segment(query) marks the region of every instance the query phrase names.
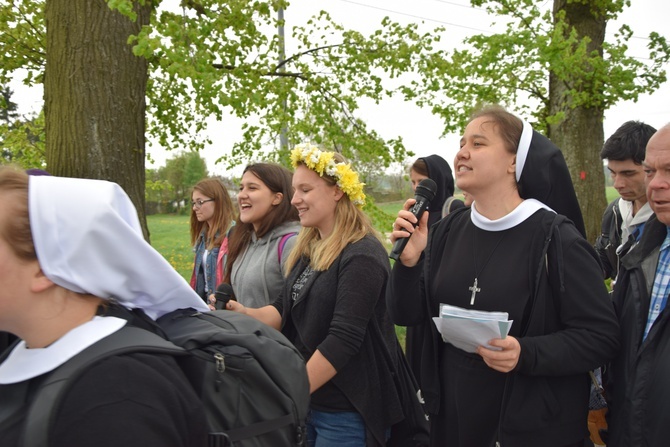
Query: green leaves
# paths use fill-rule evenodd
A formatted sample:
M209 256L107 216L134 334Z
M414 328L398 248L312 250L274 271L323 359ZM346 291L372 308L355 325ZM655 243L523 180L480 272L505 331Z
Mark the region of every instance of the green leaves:
M182 11L158 11L150 28L133 39L136 54L146 57L152 64L152 87L148 93L151 115L149 131L162 144L180 147L196 147L202 144L195 137L202 128L198 123L232 114L245 119L244 140L235 145L233 153L223 157L228 165L245 163L252 159L270 159L281 162L288 159L279 149L268 154L267 148L275 148L278 136L284 128L292 144L308 139L339 151L354 160L375 160L382 166L394 160L403 160L407 155L400 138L386 140L369 128L358 115L360 101L369 100L376 102L403 91L401 77L415 70L421 53L427 52L437 39L431 35L420 35L415 24L403 27L386 19L379 30L368 36L348 30L333 22L325 11L308 22L309 28L295 28L292 36L287 36L292 50L280 61L280 40L276 34L278 8L286 3L242 0L225 1L204 1L186 3Z
M197 150L211 143L204 135L208 124L232 116L244 118L243 137L223 159L229 167L261 158L287 163L287 154L277 147L278 137L284 128L291 144L308 139L344 153L349 158L362 163L374 162L384 166L412 155L404 147L401 136L383 137L369 127L359 111L365 102L378 103L394 95L417 104L444 118L444 132L460 132L473 108L481 103L498 102L532 118L538 130L561 117L549 114L548 78L550 73L567 86L561 99L566 107L590 107L606 109L621 100L636 99L641 93L652 91L667 79L663 67L670 58L670 49L665 39L655 32L649 36L649 62L628 57L628 41L633 37L629 28L623 25L613 41L597 48L579 32L566 26L562 10L554 18L549 11L543 13L534 0L474 0L470 3L499 15L506 26L504 33L473 35L455 50L447 51L441 41L451 39L447 30L439 28L424 33L417 24L401 25L386 17L370 35L341 27L323 10L302 27L286 28L287 51L283 59L281 41L277 33L279 8L286 8L289 15L292 7L284 0L181 0L179 8L169 10L157 3L150 26L144 26L137 36L126 36L136 56L148 59L151 75L147 90L149 137L163 147ZM44 0L14 0L0 4L0 83L4 85L20 69L27 84L41 82L44 64ZM604 20L615 18L630 1L626 0L572 0L568 3L583 5L585 13L597 14ZM109 7L134 20L138 0L106 0Z
M28 85L42 82L45 57L45 45L44 0L13 0L0 2L0 85L7 85L15 71L22 70L23 81Z
M540 13L538 2L527 0L472 0L472 6L485 6L490 12L501 15L509 21L504 33L475 35L465 40L466 49L455 50L447 54L429 53L422 55L418 70L422 80L403 92L421 104L433 104L433 112L445 119L445 132L458 132L464 125L472 108L479 103L500 103L534 119L534 126L539 130L546 129L547 124L559 121L561 116L549 116L548 75L553 75L567 87L562 99L564 105L557 105L556 109L582 107L605 110L621 100L636 99L640 94L654 91L667 78L663 67L669 59L670 53L666 40L656 33L650 35L649 51L650 62L644 63L627 55L627 44L633 35L628 27L623 26L616 35L614 42L607 42L600 48L580 31L566 25L564 11L559 9L555 17L548 12ZM616 17L629 2L621 0L572 0L567 3L582 3L585 13L598 14L599 20L608 20Z

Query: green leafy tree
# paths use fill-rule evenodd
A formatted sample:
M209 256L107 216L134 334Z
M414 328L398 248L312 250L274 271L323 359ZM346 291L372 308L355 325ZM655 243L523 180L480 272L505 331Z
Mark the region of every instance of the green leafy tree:
M197 182L208 176L207 166L205 160L196 152L189 152L184 154L185 160L183 180L184 182L184 186L188 189L192 188Z
M267 158L286 163L289 155L284 148L265 155L263 149L275 147L281 132L285 129L289 141L294 143L306 139L326 144L353 160L388 165L391 161L404 159L407 154L399 137L385 140L357 116L359 98L370 98L377 101L394 94L396 88L388 82L414 69L419 54L429 51L440 36L418 33L416 24L403 27L387 20L380 24L380 30L368 36L345 29L334 23L326 12L310 20L305 27L296 28L290 38L296 49L285 57L281 40L275 31L278 25L277 10L291 7L286 1L237 0L183 1L180 11L158 10L153 27L145 27L135 40L135 53L146 57L151 64L150 133L165 147L194 147L210 142L200 139L206 120L192 120L192 115L220 119L226 112L249 120L243 125L244 139L234 146L232 154L222 157L229 167L254 159Z
M489 35L475 35L465 40L466 48L450 52L426 54L421 63L421 79L407 86L405 96L429 107L445 120L445 132L461 131L471 111L483 103L501 103L529 118L536 130L543 132L561 148L567 161L584 216L589 239L593 241L599 232L601 215L606 203L603 187L602 164L598 153L604 142L603 129L604 112L621 100L636 100L640 94L654 92L666 79L664 66L670 58L670 50L665 38L655 32L649 35L649 62L643 62L628 55L627 48L633 33L625 24L616 31L613 42L605 41L605 26L631 4L629 0L554 0L552 12L540 13L541 3L533 0L471 0L473 6L485 6L489 12L507 21L506 32Z
M325 12L294 32L295 52L285 56L283 44L277 35L277 10L290 6L283 0L183 0L178 12L160 8L162 2L143 0L89 0L81 3L68 0L17 0L0 5L0 82L6 82L17 69L27 70L26 84L45 82L46 156L49 170L58 175L104 178L119 182L132 198L144 222L144 127L160 146L197 149L209 142L201 137L208 118L221 119L225 112L249 119L244 127L244 138L224 160L231 166L258 158L263 148L271 148L283 128L292 142L308 139L335 147L351 159L386 165L407 155L400 138L385 140L356 115L359 97L379 101L395 91L384 83L412 69L421 53L428 52L440 36L418 34L416 24L403 27L387 20L370 36L347 30L332 22ZM287 148L272 153L273 160L288 163ZM145 127L145 104L149 113Z
M0 124L0 150L2 163L10 163L20 166L25 169L34 168L44 169L46 167L45 158L45 136L44 115L40 113L37 117L31 118L19 119L10 124Z
M182 153L167 160L165 166L159 169L160 178L166 180L171 186L172 195L171 200L177 211L181 210L184 204L185 198L187 194L187 189L184 183L184 175L186 159Z
M166 165L158 170L158 176L160 180L165 182L170 185L171 197L170 199L179 213L189 209L190 199L190 189L200 180L208 176L207 169L205 160L196 152L184 152L176 155L166 161Z
M279 9L291 9L285 0L182 0L178 11L160 7L165 2L144 0L16 0L0 4L0 84L6 85L10 76L19 69L27 70L27 83L43 82L46 61L45 112L47 168L56 174L115 179L129 192L143 220L145 129L160 146L198 149L211 142L202 136L207 122L231 113L245 119L244 137L224 159L229 167L255 159L269 158L287 164L288 148L277 146L278 136L285 131L290 144L306 139L334 148L357 163L374 163L384 167L409 157L400 137L384 139L358 116L359 99L377 101L400 93L444 118L446 131L460 130L469 112L479 102L497 102L514 106L564 148L592 236L604 204L601 175L595 175L596 151L602 144L602 113L614 103L651 91L666 80L661 65L669 59L666 41L657 34L650 35L650 64L641 64L625 54L631 30L623 26L614 43L603 42L605 25L630 3L623 0L555 0L554 13L541 14L534 0L472 0L472 5L486 5L494 13L511 19L505 34L473 37L466 41L467 49L447 53L438 49L444 30L421 33L416 24L402 26L386 18L370 36L341 27L323 12L292 32L293 49L288 55L277 32ZM582 129L596 129L585 137ZM420 79L404 76L409 73L418 74Z
M172 198L172 193L173 187L167 180L161 178L161 174L158 169L147 169L145 175L146 180L145 191L146 211L147 215L156 214L160 214L168 212L170 208L170 202Z
M3 163L10 163L26 168L41 168L45 167L44 130L44 115L21 117L18 112L18 105L12 101L13 91L8 88L2 88L0 92L0 156Z

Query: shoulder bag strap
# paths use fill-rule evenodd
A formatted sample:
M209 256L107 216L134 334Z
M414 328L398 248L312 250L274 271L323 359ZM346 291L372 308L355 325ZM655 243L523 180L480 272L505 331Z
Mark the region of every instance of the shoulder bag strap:
M49 445L49 438L50 430L60 405L69 388L75 383L77 378L92 365L108 357L135 352L149 352L176 355L181 355L187 353L183 349L153 333L139 328L126 326L82 351L49 374L35 394L25 419L22 447L45 447Z
M278 261L281 266L281 264L282 256L284 247L289 238L290 238L297 235L297 233L295 232L284 234L281 238L278 245Z

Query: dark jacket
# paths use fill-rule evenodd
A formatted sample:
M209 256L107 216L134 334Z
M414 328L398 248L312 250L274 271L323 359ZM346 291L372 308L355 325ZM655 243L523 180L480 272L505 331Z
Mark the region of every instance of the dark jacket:
M0 332L0 355L6 349L13 344L13 343L16 339L16 337L12 334L5 332Z
M395 331L386 311L385 292L390 266L386 251L377 239L370 235L357 242L348 245L327 271L316 271L305 284L296 300L292 300L292 285L308 263L304 258L293 268L287 279L283 294L274 304L282 316L282 327L291 319L302 344L309 350L308 358L318 349L338 372L331 380L346 397L364 420L368 431L375 439L368 438L368 446L385 446L385 433L393 424L402 420L403 414L400 402L388 364L382 350L380 338L373 336L375 319L390 353L395 351Z
M610 278L615 279L619 270L619 256L616 252L617 248L621 245L621 232L622 216L619 207L619 197L610 203L603 214L601 225L601 233L596 240L595 247L602 265L605 278Z
M532 242L529 262L520 261L519 266L528 265L534 286L526 320L520 337L521 355L515 370L508 374L498 435L501 446L547 445L549 439L557 445L563 445L586 436L587 407L589 396L589 380L588 371L608 361L614 356L618 347L618 327L612 306L603 283L595 252L566 217L542 210L542 230ZM397 325L414 325L437 315L441 297L430 296L431 279L435 277L444 250L449 248L450 228L469 224L470 209L462 209L452 213L431 229L423 260L413 268L404 267L400 262L395 264L387 295L390 315ZM429 325L424 347L421 382L427 410L436 416L440 411L440 386L439 357L441 338L434 325ZM417 295L419 289L425 306L415 306L403 297Z
M141 447L150 446L195 447L207 445L207 426L203 406L172 355L140 353L110 356L92 365L78 376L76 382L69 386L61 402L57 404L49 437L51 446L88 447L93 445L103 447L120 446ZM3 447L20 446L27 414L34 394L49 372L29 380L9 385L0 385L0 443ZM139 310L131 311L111 304L99 309L99 314L128 319L130 325L154 332L159 330L151 320Z
M667 227L654 216L648 220L639 243L629 254L622 258L621 269L613 297L621 332L621 349L608 373L607 394L610 401L609 434L608 446L614 447L643 446L667 446L670 439L670 310L666 307L659 315L646 339L642 340L648 317L651 293L661 246L667 234Z

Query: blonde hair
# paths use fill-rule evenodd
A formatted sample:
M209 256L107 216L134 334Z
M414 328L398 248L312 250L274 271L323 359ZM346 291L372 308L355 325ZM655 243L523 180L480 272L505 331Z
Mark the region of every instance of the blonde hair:
M326 271L342 252L346 246L362 239L368 234L372 234L381 241L381 237L372 225L367 215L352 202L347 194L343 194L335 209L335 221L333 230L327 238L321 239L318 229L314 228L302 228L297 238L296 244L287 259L285 273L289 273L302 257L308 258L312 269L319 271ZM327 175L320 177L329 185L337 187L337 180ZM341 154L335 153L336 162L347 162Z

